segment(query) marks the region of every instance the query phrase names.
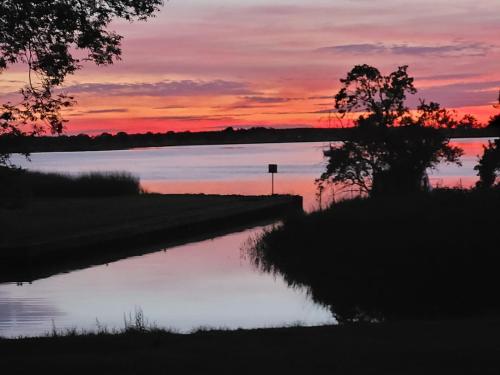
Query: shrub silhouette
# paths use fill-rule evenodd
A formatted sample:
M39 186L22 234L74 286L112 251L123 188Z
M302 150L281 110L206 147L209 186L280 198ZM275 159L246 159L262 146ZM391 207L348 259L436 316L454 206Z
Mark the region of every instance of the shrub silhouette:
M342 201L323 211L288 219L285 223L265 233L249 250L251 258L260 269L282 275L291 286L306 286L315 301L329 307L338 320L343 322L362 320L460 316L498 310L500 302L496 297L500 276L498 269L500 258L495 235L498 225L497 215L500 208L500 189L479 191L440 190L403 197L383 197Z
M342 117L350 113L358 116L354 121L355 129L351 137L340 146L332 146L325 154L329 160L327 168L319 179L319 183L329 182L355 186L372 195L418 192L426 188L426 170L434 168L441 162L460 163L459 159L462 153L461 149L449 145L449 137L439 130L463 126L471 126L478 122L469 114L460 121L455 119L454 113L442 108L436 103L421 102L414 115L406 105L407 95L413 95L417 91L413 84L414 79L407 74L407 66L402 66L385 77L379 70L368 65L357 65L341 80L342 86L335 98L335 109Z
M479 188L491 188L496 184L498 176L500 172L500 139L496 139L496 140L488 142L488 146L485 146L483 154L478 164L474 169L478 172L479 180L476 186Z

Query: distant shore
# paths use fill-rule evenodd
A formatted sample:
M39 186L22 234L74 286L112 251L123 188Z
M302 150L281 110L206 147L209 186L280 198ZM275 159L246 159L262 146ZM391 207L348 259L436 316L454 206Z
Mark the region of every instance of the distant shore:
M288 213L302 211L302 197L287 195L266 196L178 195L144 194L136 196L93 198L75 198L37 199L23 207L15 209L0 209L0 223L3 233L0 239L0 281L30 281L39 277L94 264L101 264L127 256L153 251L150 245L165 244L194 239L204 235L211 235Z
M154 374L158 373L191 374L395 374L498 374L500 370L500 349L498 342L500 331L500 319L482 318L440 321L407 321L390 323L313 327L297 327L227 331L205 331L184 335L155 330L147 332L131 331L114 335L106 333L6 340L0 339L0 352L2 359L2 369L15 374L52 373L93 374Z
M176 146L213 145L236 144L281 143L308 142L331 142L347 140L352 136L353 128L306 128L280 129L257 127L246 129L236 129L230 128L220 131L196 132L177 132L130 134L121 132L114 135L106 133L92 137L84 134L67 136L19 137L0 137L0 148L10 153L63 152L119 150L138 148ZM451 138L467 138L494 137L499 135L493 129L485 128L477 129L456 129L442 130Z

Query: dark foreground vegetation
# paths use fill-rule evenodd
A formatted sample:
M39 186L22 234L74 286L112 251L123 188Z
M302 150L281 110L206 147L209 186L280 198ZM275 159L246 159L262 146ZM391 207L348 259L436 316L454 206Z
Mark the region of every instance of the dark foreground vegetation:
M75 175L31 171L13 168L4 168L0 167L0 195L2 199L0 206L18 206L26 204L32 198L48 198L57 197L61 198L76 197L101 197L131 195L139 195L142 191L140 184L139 178L126 172L94 172Z
M2 370L7 374L30 374L39 373L62 374L219 374L413 374L498 374L500 367L500 350L497 342L500 332L500 319L485 319L480 321L474 320L455 320L439 322L401 322L372 325L368 324L306 328L296 327L269 329L226 331L201 331L188 335L181 335L155 330L149 332L131 329L124 333L116 335L105 334L11 340L0 340L0 354Z
M340 141L348 139L352 136L352 128L312 128L278 129L259 127L244 129L234 129L230 127L222 131L194 132L176 132L133 134L121 132L115 135L105 133L95 136L83 134L71 136L64 135L58 136L36 136L28 137L8 136L0 137L0 149L7 153L23 153L65 151L85 151L110 150L151 147L196 145L235 144L268 143L305 142L326 141ZM496 133L490 128L459 129L459 128L443 130L447 137L459 138L470 137L492 137Z
M178 241L193 240L202 235L231 230L282 215L291 211L298 212L302 211L302 198L294 196L253 196L181 195L140 194L127 196L78 198L52 198L34 199L20 207L0 208L0 281L29 281L39 277L86 266L105 263L129 255L136 255L159 250Z
M498 312L500 308L498 295L500 255L498 245L498 213L500 209L500 188L470 191L458 190L436 190L430 193L351 200L335 204L327 210L293 218L267 232L250 250L254 262L264 270L281 274L290 285L307 287L315 301L328 306L339 321L388 320L419 318L461 317Z

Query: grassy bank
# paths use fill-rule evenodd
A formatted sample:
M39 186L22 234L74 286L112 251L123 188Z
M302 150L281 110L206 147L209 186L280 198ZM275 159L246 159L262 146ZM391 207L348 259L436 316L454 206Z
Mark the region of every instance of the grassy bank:
M9 340L0 340L0 356L2 360L2 368L6 373L25 374L40 373L63 374L147 374L158 373L193 374L261 374L265 373L284 374L447 374L498 374L500 370L500 349L497 342L500 332L500 320L496 319L462 320L423 322L412 321L371 325L330 326L307 328L296 327L273 329L222 331L201 331L187 336L160 331L144 332L131 330L127 333L116 335L95 335Z
M148 251L143 245L163 244L184 239L191 239L198 235L236 228L260 220L278 216L288 211L300 211L302 207L301 197L291 196L262 196L258 197L206 195L175 195L143 194L145 195L92 198L71 198L35 199L28 205L14 209L0 208L0 226L2 230L0 237L0 280L13 277L30 277L22 274L27 270L34 270L59 264L86 264L87 260L105 262L118 256L139 253Z
M500 190L486 191L438 190L428 194L347 201L335 205L327 210L293 218L268 233L250 249L254 261L265 270L283 275L289 284L306 286L316 301L329 307L340 321L380 319L436 318L454 316L465 316L500 311L500 301L496 298L499 279L500 254L498 250L498 214L500 210Z
M42 172L30 171L22 169L12 169L0 167L0 194L2 197L2 204L0 206L21 206L27 204L32 198L56 198L79 197L103 197L129 195L139 195L142 191L140 184L139 178L127 172L95 172L72 175L57 173Z

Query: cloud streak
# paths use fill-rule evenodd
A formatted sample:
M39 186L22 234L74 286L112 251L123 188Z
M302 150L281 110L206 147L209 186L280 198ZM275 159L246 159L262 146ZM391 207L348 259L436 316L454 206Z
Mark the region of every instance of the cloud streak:
M209 121L231 121L235 119L231 116L225 115L179 115L177 116L163 116L143 117L135 118L136 120L163 121L176 121L186 122Z
M257 93L250 89L247 83L223 80L204 81L188 80L181 81L163 81L151 83L142 82L138 83L84 83L76 84L65 87L64 91L74 94L89 93L91 94L111 96L156 96L163 97L204 96L243 95L253 95Z
M267 104L284 103L289 102L295 100L299 100L299 98L276 97L255 96L246 96L242 98L245 102L250 103Z
M381 43L377 43L349 44L324 47L316 49L316 52L323 53L352 54L393 54L400 55L423 56L455 57L464 56L472 57L477 56L485 56L494 46L481 43L469 42L471 43L461 43L441 45L427 45L405 44L397 44L389 45Z
M128 109L124 108L111 108L107 109L89 110L81 113L88 114L96 114L115 113L125 113L129 111Z
M481 106L493 104L498 97L498 91L500 87L500 81L493 81L491 82L480 82L458 83L446 85L430 87L419 89L417 96L425 99L428 101L438 102L444 106L454 108L458 107ZM415 99L411 99L412 105L416 105Z

